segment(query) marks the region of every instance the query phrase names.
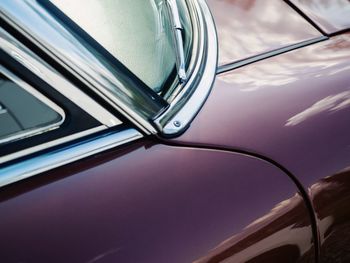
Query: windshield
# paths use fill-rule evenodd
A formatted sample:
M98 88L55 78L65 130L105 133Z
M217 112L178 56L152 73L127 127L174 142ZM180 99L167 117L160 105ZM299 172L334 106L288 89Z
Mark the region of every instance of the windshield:
M111 54L122 63L149 87L157 92L161 92L166 84L176 79L176 52L170 16L167 9L166 0L135 0L131 1L119 0L85 0L83 3L78 0L51 0L58 8L93 38ZM182 33L184 42L183 44L186 61L188 61L190 51L191 35L191 28L190 19L187 12L186 4L184 0L176 0L183 29Z

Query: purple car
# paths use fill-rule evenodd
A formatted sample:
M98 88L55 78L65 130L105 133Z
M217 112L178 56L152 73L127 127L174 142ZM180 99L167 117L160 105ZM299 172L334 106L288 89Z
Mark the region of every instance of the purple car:
M0 263L73 262L97 263L112 262L132 263L225 262L279 262L350 263L350 0L100 0L1 0L0 7Z

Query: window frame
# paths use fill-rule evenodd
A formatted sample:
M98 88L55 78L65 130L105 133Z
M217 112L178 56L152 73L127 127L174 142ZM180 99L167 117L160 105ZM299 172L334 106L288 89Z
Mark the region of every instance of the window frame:
M61 166L125 144L142 138L143 134L131 127L127 121L123 122L72 83L65 76L61 74L34 53L20 41L2 28L0 28L0 60L4 68L9 71L56 104L65 111L66 117L60 128L26 138L20 141L11 142L0 146L0 188ZM83 125L76 129L74 121L77 117L82 119ZM71 131L65 134L60 131L61 128ZM94 123L86 124L87 116ZM21 148L25 142L30 143Z
M117 69L121 76L117 74L116 68L97 53L93 46L96 42L87 43L59 19L42 5L38 2L10 0L4 0L6 8L1 11L5 21L15 28L54 61L64 68L87 87L135 125L145 134L158 134L168 137L176 136L185 131L208 97L216 74L218 53L217 37L214 22L205 0L186 0L192 23L193 41L190 62L187 70L188 80L185 84L180 84L170 88L168 93L164 94L165 100L148 88L144 89L136 79L127 77L129 73L121 68ZM32 24L38 24L42 26L41 30L28 27ZM116 94L110 91L116 88Z
M20 41L7 31L0 27L0 61L6 72L11 74L13 78L25 85L29 86L38 93L45 97L64 111L65 117L63 122L56 128L43 133L39 132L17 141L12 141L1 144L0 149L0 168L5 167L8 163L20 161L25 158L29 158L41 152L78 139L105 131L109 128L121 127L123 122L99 104L92 98L85 94L63 76L25 46Z
M138 92L142 95L144 100L154 102L158 97L125 87L116 78L109 84L104 82L110 75L109 68L101 68L101 61L96 61L90 65L88 59L83 66L73 60L67 60L67 56L59 52L56 45L61 45L61 41L56 41L58 36L63 41L71 41L81 47L80 39L72 37L69 31L55 18L47 12L35 1L4 0L0 5L11 8L0 8L1 35L4 31L14 39L5 39L7 53L0 49L0 59L4 62L4 66L36 88L32 82L38 81L47 86L47 91L38 90L66 111L72 106L61 105L51 93L55 93L65 97L65 101L70 103L97 121L99 125L66 135L56 136L56 138L46 138L42 141L22 149L14 148L11 153L4 154L0 146L0 187L84 158L103 151L141 139L146 135L158 133L163 136L175 136L182 132L186 129L205 101L211 89L215 76L217 65L217 38L214 23L210 12L205 0L187 0L193 24L193 37L192 54L188 69L189 79L185 85L179 85L172 87L165 107L163 102L158 105L158 110L153 110L153 115L142 115L139 110L139 102L131 98ZM125 91L129 100L112 99L108 91L108 85L112 85L119 88L121 96L125 96ZM37 25L43 30L41 22L45 24L54 31L33 32ZM90 49L77 49L78 53L90 52ZM0 43L3 49L4 39L0 36ZM101 85L107 90L98 89ZM177 121L182 125L176 126ZM79 101L81 95L84 100ZM63 48L61 51L70 51ZM58 129L49 132L55 133ZM98 75L89 76L90 73ZM31 80L26 79L31 75ZM66 118L71 118L69 113Z
M168 106L166 102L152 90L147 87L124 66L106 51L95 41L85 33L77 27L65 16L60 18L55 13L55 5L49 10L39 1L21 1L3 0L3 7L0 12L5 22L19 32L32 43L76 78L82 83L96 94L102 98L116 110L125 116L141 130L146 134L157 133L155 128L150 121L154 118ZM33 25L41 25L41 28L36 27Z

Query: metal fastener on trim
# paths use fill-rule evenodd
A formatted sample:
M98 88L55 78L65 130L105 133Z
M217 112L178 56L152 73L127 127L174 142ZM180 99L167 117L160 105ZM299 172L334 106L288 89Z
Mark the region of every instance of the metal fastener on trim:
M174 121L173 123L175 127L181 127L181 122L179 121Z

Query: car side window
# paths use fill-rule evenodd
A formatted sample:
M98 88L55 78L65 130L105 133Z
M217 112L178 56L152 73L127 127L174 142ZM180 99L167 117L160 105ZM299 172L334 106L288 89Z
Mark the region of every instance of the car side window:
M0 144L18 140L46 132L53 129L58 128L65 118L64 111L47 98L11 73L0 67Z
M94 134L108 132L108 128L116 127L122 124L119 119L101 105L92 97L84 92L82 87L76 85L72 79L56 69L28 47L32 47L24 37L5 23L6 29L0 29L0 145L0 169L17 162L26 160L45 152L46 153L67 147L69 142L79 143ZM43 167L48 165L44 163L39 164ZM13 179L9 180L3 180L6 184Z

